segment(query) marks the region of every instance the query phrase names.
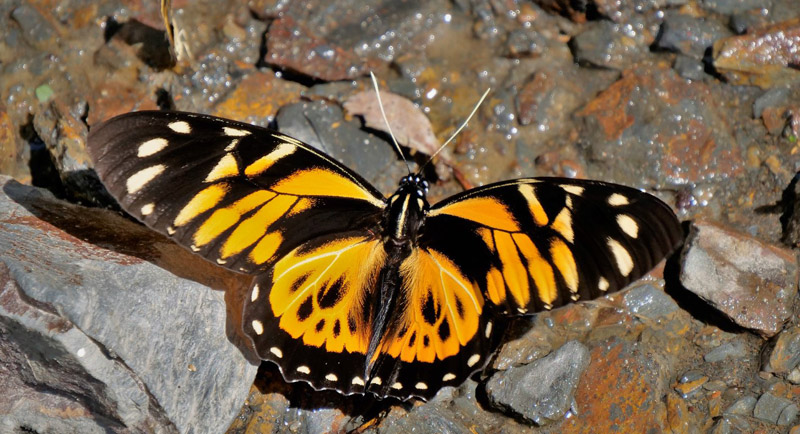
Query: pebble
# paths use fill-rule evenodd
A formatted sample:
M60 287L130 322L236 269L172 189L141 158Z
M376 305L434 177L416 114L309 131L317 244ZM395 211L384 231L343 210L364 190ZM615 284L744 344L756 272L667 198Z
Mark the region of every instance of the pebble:
M792 421L796 417L798 410L797 406L790 400L767 393L763 393L757 401L753 410L753 416L759 419L775 424L782 422L781 425L786 425Z
M727 358L738 359L746 356L746 349L743 341L739 340L727 342L715 348L704 355L704 360L707 362L718 362Z

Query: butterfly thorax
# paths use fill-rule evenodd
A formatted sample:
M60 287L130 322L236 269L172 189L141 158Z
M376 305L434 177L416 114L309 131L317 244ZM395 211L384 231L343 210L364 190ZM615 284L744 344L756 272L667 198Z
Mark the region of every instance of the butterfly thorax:
M409 175L401 179L398 189L389 199L384 218L384 236L396 243L403 244L415 239L424 219L425 214L429 208L426 198L429 183L419 175Z

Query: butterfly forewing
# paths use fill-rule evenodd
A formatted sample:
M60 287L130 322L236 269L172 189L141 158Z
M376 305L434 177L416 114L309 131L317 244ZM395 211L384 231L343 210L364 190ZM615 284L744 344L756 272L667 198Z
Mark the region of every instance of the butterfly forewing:
M534 178L497 183L457 195L432 207L420 239L420 246L443 253L482 288L489 302L508 313L530 313L553 308L574 301L594 298L620 289L647 272L681 243L682 233L679 223L668 206L653 196L631 188L603 182L553 178Z
M382 196L358 175L305 144L276 132L245 124L202 115L171 112L138 112L115 118L92 129L87 143L98 175L123 208L138 219L212 261L238 272L264 271L279 257L306 242L321 236L377 225L383 206Z

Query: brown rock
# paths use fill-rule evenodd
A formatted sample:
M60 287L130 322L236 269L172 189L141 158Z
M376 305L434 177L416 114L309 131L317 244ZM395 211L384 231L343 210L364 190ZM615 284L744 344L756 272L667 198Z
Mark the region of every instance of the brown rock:
M800 42L800 18L791 20L745 34L726 38L716 41L713 46L713 63L716 69L725 75L729 82L741 85L754 85L764 88L770 88L783 84L800 81L800 70L796 69L800 61L800 51L796 50Z

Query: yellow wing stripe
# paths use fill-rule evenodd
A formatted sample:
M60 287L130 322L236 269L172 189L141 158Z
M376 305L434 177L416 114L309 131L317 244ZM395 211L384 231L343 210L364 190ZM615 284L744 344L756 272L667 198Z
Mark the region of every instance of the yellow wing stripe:
M221 158L217 164L207 176L204 181L207 183L230 177L237 176L239 173L239 169L238 164L235 158L232 154L228 153Z
M229 184L221 183L209 186L199 192L183 207L174 220L173 224L178 227L185 225L199 215L217 205L227 193L230 189Z
M257 176L264 172L277 162L278 160L294 153L297 147L289 143L282 143L277 146L268 154L260 158L246 167L244 172L246 176L251 177Z
M275 232L271 232L262 237L251 251L249 255L250 260L256 264L259 265L263 264L271 259L274 255L283 240L281 233Z
M221 250L221 256L223 259L239 253L259 240L267 231L268 227L284 215L293 206L297 199L290 196L279 196L264 204L257 212L247 219L241 222L226 240Z
M561 210L561 211L556 217L553 222L551 226L554 230L561 234L565 239L571 243L574 243L574 233L572 225L572 219L570 209L566 207Z
M536 195L533 185L527 184L522 184L517 188L528 204L528 206L535 223L540 226L544 226L548 224L549 220L547 215Z
M473 221L478 224L492 228L510 232L517 232L521 230L519 225L511 213L503 203L495 198L487 197L475 197L459 201L454 203L433 211L429 213L429 217L433 217L437 215L444 214L453 216Z
M542 257L538 249L527 235L519 234L514 234L513 238L527 261L528 265L528 272L535 284L539 298L546 306L551 305L557 299L558 293L552 266ZM512 295L516 288L511 287Z
M212 214L197 230L194 235L193 239L196 246L203 246L216 238L223 232L233 226L241 219L242 215L254 209L275 197L275 193L263 190L259 190L246 196L227 207L215 210Z
M517 247L510 234L501 232L495 232L495 240L499 258L502 264L502 270L507 289L510 291L515 302L519 306L527 306L530 299L530 293L528 273L526 270L518 253Z
M322 168L312 168L314 169L300 170L275 184L271 189L280 193L309 197L318 196L341 197L365 200L378 207L384 207L383 202L375 197L352 180L332 171Z
M578 292L579 279L576 262L572 253L568 246L562 241L558 239L554 239L551 241L550 252L551 256L556 267L564 279L566 285L573 294Z

